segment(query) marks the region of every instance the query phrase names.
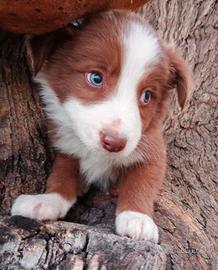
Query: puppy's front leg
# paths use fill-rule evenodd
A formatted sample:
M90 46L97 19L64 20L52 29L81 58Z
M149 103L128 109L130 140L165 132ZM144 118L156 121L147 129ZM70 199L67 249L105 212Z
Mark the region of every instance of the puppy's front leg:
M31 218L41 220L57 220L58 218L62 218L66 215L68 211L75 202L80 189L79 178L79 171L78 162L62 154L57 155L57 156L53 166L52 172L47 181L46 193L42 194L34 195L20 195L15 201L12 207L11 212L12 215L20 215Z
M123 236L125 235L135 239L143 240L149 240L157 243L159 238L158 233L158 229L152 218L153 210L153 204L160 189L162 181L165 171L165 160L160 161L150 161L146 164L139 165L135 167L130 169L123 177L120 187L118 200L116 222L116 229L117 233Z

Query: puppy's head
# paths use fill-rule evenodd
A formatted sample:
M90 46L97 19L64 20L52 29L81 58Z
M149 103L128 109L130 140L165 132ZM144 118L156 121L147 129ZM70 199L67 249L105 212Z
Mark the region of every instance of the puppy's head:
M56 124L58 136L56 143L59 149L69 154L84 155L91 151L94 153L112 157L127 158L133 154L142 141L142 135L159 128L165 113L165 104L171 88L177 89L179 103L182 108L187 98L188 84L185 63L176 51L161 42L154 31L140 17L133 13L117 11L111 11L90 16L78 30L73 30L73 34L68 32L67 38L56 39L57 48L48 56L36 78L43 88L42 93L48 114L52 121Z

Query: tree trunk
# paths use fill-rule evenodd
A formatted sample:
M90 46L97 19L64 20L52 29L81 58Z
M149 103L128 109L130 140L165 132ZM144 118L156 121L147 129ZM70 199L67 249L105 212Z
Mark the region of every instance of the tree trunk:
M160 246L142 241L136 241L114 235L114 215L116 199L93 189L78 202L65 219L68 223L62 221L42 223L19 217L7 217L13 199L22 193L38 193L43 191L46 178L52 163L53 153L49 145L44 121L45 117L40 105L37 89L31 81L26 59L25 45L23 36L0 32L0 152L0 197L2 218L0 222L0 257L1 269L140 269L218 269L218 228L217 224L218 204L218 110L217 23L217 0L192 0L188 1L170 0L154 0L139 11L148 20L165 40L174 41L181 49L193 72L193 91L189 106L180 114L176 108L165 124L166 141L168 145L168 170L164 187L155 208L155 219L161 231ZM80 226L74 222L85 224Z
M47 174L51 164L51 156L48 144L47 134L45 127L45 119L44 114L39 103L39 98L38 93L30 81L30 74L26 62L26 58L24 37L20 35L10 34L4 32L0 32L0 122L0 199L1 205L0 214L8 213L12 200L21 193L26 192L42 192Z
M173 116L167 124L165 128L166 139L168 146L168 171L163 193L158 203L156 216L162 231L162 245L167 245L170 249L170 261L174 268L181 267L187 269L218 269L218 215L218 108L218 56L217 52L218 38L217 28L218 10L218 3L214 0L200 1L202 0L180 1L159 0L147 5L142 12L145 18L149 20L165 40L174 41L181 49L190 66L193 73L193 91L189 106L184 112Z

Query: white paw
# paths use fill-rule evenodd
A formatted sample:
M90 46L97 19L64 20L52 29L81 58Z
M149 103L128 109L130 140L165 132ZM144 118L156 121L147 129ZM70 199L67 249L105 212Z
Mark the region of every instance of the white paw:
M11 211L11 215L20 215L22 216L40 220L56 220L65 216L70 208L75 202L75 200L71 201L69 201L65 200L62 196L56 193L44 193L46 194L32 195L20 195L15 201L12 207Z
M147 215L138 212L130 211L124 211L117 215L115 223L117 233L122 236L128 236L134 239L141 240L149 240L153 242L157 243L159 238L158 233L158 229L152 218Z

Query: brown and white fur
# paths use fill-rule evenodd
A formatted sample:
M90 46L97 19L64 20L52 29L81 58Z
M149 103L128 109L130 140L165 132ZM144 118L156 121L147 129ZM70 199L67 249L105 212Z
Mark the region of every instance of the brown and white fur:
M187 70L184 61L172 47L168 46L159 39L155 32L144 20L134 13L119 11L110 11L89 16L78 29L66 30L67 34L56 38L55 44L45 47L38 59L45 58L44 64L35 78L42 88L41 94L49 120L53 144L59 152L54 163L53 170L48 179L46 193L37 195L21 195L15 201L12 208L12 215L20 215L41 220L54 220L64 217L76 200L83 186L95 183L106 188L109 182L118 179L120 183L115 225L117 233L137 239L143 239L158 242L158 229L152 218L154 201L160 189L165 172L166 164L166 153L162 133L162 122L167 110L167 100L173 87L177 89L179 105L183 107L187 98L188 87ZM103 84L100 88L93 86L87 79L87 73L96 71L103 75ZM148 102L144 102L143 95L148 90L151 95Z

